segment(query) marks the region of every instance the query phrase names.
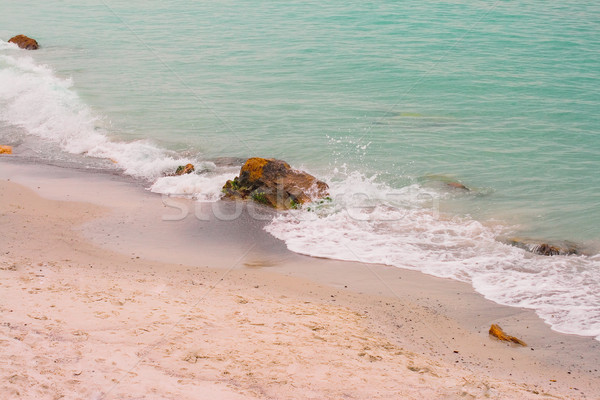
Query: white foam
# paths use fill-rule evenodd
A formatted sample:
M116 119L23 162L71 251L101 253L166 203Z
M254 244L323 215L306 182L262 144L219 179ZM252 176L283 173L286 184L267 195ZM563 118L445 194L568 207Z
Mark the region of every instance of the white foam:
M538 256L499 242L495 239L505 228L499 225L486 226L468 217L438 215L436 208L436 197L445 195L414 185L395 190L355 172L344 174L330 178L332 201L310 206L282 214L273 220L265 229L276 237L285 241L290 250L307 255L368 263L378 263L416 270L440 277L449 278L471 283L476 290L487 298L501 304L531 308L557 331L592 336L600 338L600 259L582 256Z
M150 189L152 192L193 198L202 201L216 201L221 197L223 184L239 172L239 167L234 168L219 170L219 172L207 173L201 175L193 174L178 176L168 176L157 179Z
M17 45L13 43L6 42L2 40L0 40L0 50L8 50L6 49L13 50L17 50L19 49Z
M66 152L111 160L115 168L119 168L127 175L150 181L158 180L152 187L153 191L164 193L185 193L190 189L190 181L195 181L192 188L207 199L217 197L216 178L199 176L195 174L180 178L161 178L166 173L174 171L179 165L193 163L198 171L215 170L214 164L187 157L182 157L176 153L159 147L147 139L128 142L111 139L108 130L103 126L102 119L97 117L90 108L79 97L73 89L72 79L57 76L49 66L36 64L32 57L12 44L0 41L0 83L0 120L22 128L29 134L57 144Z

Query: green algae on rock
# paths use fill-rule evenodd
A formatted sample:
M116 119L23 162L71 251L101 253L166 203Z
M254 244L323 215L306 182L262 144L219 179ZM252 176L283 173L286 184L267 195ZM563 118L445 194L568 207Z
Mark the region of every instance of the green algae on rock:
M308 173L292 169L289 164L281 160L260 158L249 158L242 167L239 176L226 182L223 188L223 198L236 199L251 199L258 203L279 209L286 209L295 208L300 204L308 203L314 200L328 196L328 185Z

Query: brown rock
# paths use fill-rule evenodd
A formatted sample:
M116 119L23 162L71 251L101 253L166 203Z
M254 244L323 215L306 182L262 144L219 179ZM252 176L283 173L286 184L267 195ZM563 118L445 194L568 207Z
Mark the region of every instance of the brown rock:
M522 346L527 346L527 344L521 340L513 336L508 335L502 330L500 326L496 324L492 324L489 331L489 335L493 336L502 341L507 341L512 342L518 344Z
M12 154L12 147L10 146L0 145L0 154Z
M465 190L466 191L470 191L470 189L461 183L459 182L452 181L445 184L448 186L457 189Z
M535 246L533 250L532 251L537 254L548 256L559 255L561 254L561 250L557 247L556 246L552 246L546 243L542 243L542 244Z
M425 175L422 179L437 185L445 185L447 188L458 189L466 191L471 191L471 189L466 186L458 181L454 179L450 176L445 175L441 175L429 174L430 175Z
M180 175L189 174L195 171L195 167L191 164L187 164L187 165L178 167L175 173L175 175L179 176Z
M563 255L577 255L582 254L580 249L577 244L567 241L563 241L551 244L534 240L536 239L521 238L514 237L507 240L508 244L518 247L533 253L546 256Z
M239 176L227 182L223 188L224 198L237 199L245 199L250 198L259 203L276 208L283 209L295 208L299 204L305 203L328 196L328 185L311 175L304 172L292 169L289 164L281 160L260 158L249 158L241 168Z
M20 48L28 50L35 50L39 48L37 41L24 35L17 35L8 40L10 41L8 42L17 44Z

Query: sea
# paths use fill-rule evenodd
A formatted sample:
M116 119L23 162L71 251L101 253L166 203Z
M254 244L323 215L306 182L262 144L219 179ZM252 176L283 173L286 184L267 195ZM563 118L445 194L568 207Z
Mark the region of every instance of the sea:
M217 1L97 0L52 2L0 0L0 144L13 145L17 155L37 162L119 173L138 180L152 192L218 202L224 182L239 173L240 161L255 156L281 159L329 183L330 199L278 214L264 228L295 252L318 257L385 264L470 283L475 290L496 303L532 309L556 331L600 338L600 3L589 1L493 0L367 1L223 0ZM573 243L580 248L580 255L541 256L509 243L515 237L530 243ZM20 50L7 39L24 33L41 43L38 51ZM197 170L191 175L169 176L179 165L193 163Z

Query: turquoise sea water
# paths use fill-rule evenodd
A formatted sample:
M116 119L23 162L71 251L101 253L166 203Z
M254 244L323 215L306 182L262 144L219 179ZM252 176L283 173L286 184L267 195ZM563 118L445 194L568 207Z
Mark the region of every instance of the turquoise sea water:
M329 182L335 195L364 193L379 220L371 223L341 215L342 200L315 222L278 219L269 229L293 250L309 254L395 265L472 282L476 289L495 301L534 308L558 330L600 336L600 173L600 5L590 1L433 1L329 2L251 1L156 1L16 2L0 0L0 106L0 138L34 157L56 158L52 145L62 149L67 159L72 152L117 161L106 164L148 181L156 192L197 194L201 198L214 199L225 179L236 172L210 164L215 157L276 156ZM579 242L591 255L584 257L533 257L498 243L498 236L516 236ZM186 160L202 164L205 173L177 180L160 178L161 174ZM36 38L43 48L26 53L4 43L19 32ZM430 219L416 212L424 196L441 209L442 219ZM469 193L446 188L444 180L460 181L472 189ZM400 198L401 215L389 215L389 197ZM363 243L347 250L344 237ZM96 162L87 157L76 162Z

